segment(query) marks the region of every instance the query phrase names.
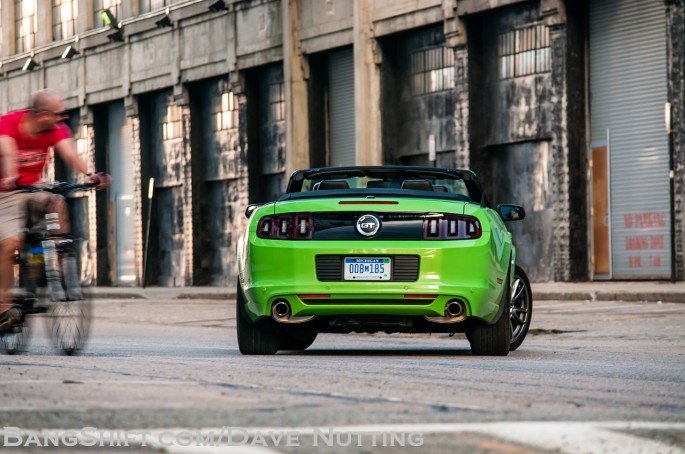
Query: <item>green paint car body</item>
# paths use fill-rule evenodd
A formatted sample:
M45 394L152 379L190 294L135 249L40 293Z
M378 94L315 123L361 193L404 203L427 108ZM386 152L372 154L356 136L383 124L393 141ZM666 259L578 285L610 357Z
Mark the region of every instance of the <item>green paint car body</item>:
M239 242L238 253L239 275L237 293L238 340L241 352L248 354L270 354L280 350L306 348L320 332L465 332L475 353L489 355L507 355L510 341L509 308L516 253L511 236L502 219L522 219L525 215L522 206L504 205L497 210L490 207L474 174L468 171L419 167L384 166L311 169L293 173L286 193L277 202L248 207L249 225Z

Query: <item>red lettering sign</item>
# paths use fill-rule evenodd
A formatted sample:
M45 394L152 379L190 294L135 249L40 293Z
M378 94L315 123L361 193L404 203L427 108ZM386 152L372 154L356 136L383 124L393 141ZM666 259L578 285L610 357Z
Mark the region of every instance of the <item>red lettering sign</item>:
M648 236L628 236L625 240L626 246L626 250L641 250L648 249Z
M653 235L649 237L650 249L664 249L664 236L662 235Z
M665 217L663 213L655 212L648 212L646 213L639 213L635 215L635 220L634 224L635 228L662 228L666 226Z
M629 258L628 256L629 267L632 268L640 268L641 266L641 257L639 256L630 256Z

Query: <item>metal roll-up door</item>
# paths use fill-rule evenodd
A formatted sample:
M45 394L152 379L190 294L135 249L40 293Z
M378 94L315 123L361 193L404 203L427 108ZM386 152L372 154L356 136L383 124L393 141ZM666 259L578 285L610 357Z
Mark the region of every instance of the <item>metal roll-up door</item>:
M671 253L669 179L669 146L664 124L664 105L667 100L667 50L664 2L632 0L593 0L590 4L590 39L591 141L593 147L607 146L609 156L609 207L611 258L610 278L662 278L671 276Z
M353 51L352 48L330 52L329 57L328 77L329 99L329 135L330 165L335 166L354 165L356 161L355 156L355 126L354 103L354 68Z

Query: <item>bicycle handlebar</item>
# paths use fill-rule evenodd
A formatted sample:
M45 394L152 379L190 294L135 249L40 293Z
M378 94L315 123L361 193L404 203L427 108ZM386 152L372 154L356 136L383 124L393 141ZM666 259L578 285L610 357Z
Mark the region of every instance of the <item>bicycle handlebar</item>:
M72 191L95 189L97 185L96 183L73 183L67 182L53 181L51 182L45 182L27 186L17 186L15 189L30 192L50 192L54 194L60 194Z

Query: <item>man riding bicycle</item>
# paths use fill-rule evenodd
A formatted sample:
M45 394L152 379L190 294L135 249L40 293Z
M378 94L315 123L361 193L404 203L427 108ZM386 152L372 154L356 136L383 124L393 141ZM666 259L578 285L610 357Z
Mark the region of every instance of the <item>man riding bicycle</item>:
M47 212L56 212L62 220L68 219L66 203L61 197L46 193L28 193L15 189L37 183L45 166L49 149L53 147L55 151L69 167L88 176L98 189L103 189L109 185L111 178L108 174L89 172L87 165L78 155L71 131L63 121L68 118L62 97L52 90L44 89L33 93L30 109L11 112L0 117L0 331L10 327L19 321L21 315L18 310L12 308L13 302L11 289L14 281L13 271L15 250L23 244L28 202L42 207ZM68 223L62 221L60 233L68 233Z

